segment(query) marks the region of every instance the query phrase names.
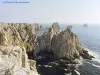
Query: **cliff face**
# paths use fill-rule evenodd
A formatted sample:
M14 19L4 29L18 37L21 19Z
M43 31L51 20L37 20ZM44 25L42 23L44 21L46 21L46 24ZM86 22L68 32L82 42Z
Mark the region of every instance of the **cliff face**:
M53 23L51 27L46 29L46 30L42 36L38 37L39 46L41 50L46 50L51 51L51 41L53 36L58 34L59 32L59 27L58 23Z
M18 46L0 46L0 75L38 75L37 71L35 65L36 67L36 62L33 60L29 60L27 56L26 51L25 49Z
M90 59L92 58L91 55L88 54L88 51L84 50L84 48L82 47L80 42L77 36L73 33L69 27L67 27L66 30L65 30L61 32L57 35L55 35L53 36L51 44L52 50L57 58L63 58L63 57L68 59L72 59L79 58L81 55L83 58Z
M12 46L10 45L17 46L25 47L25 48L27 51L27 53L33 53L34 56L37 54L39 46L38 48L38 45L37 40L36 31L38 27L38 26L33 24L32 26L32 24L20 23L1 23L0 26L1 27L0 30L0 35L1 41L0 39L1 44L0 42L1 45L5 45Z
M55 35L52 39L52 43L51 41L52 47L52 51L55 53L56 57L64 57L68 58L79 57L80 55L80 51L81 53L82 49L81 45L77 36L72 32L71 31L69 28L65 28L67 29L61 32L57 35Z
M38 51L38 44L36 38L37 38L35 32L35 25L32 25L20 23L0 23L0 75L38 75L37 71L35 65L36 67L36 61L28 59L27 53L29 53L29 52L33 54L33 55L37 55L36 54Z

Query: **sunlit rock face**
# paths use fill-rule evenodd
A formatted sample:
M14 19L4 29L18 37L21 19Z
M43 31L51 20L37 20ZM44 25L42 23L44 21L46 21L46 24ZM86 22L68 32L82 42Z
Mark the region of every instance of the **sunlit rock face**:
M81 55L84 59L85 56L88 60L89 57L91 60L91 56L88 54L88 50L87 52L84 52L84 48L82 47L80 42L77 36L73 33L69 27L68 27L63 31L58 34L59 35L54 35L52 39L51 46L53 53L54 51L55 57L59 58L63 58L64 57L68 59L72 59L79 58Z
M0 31L0 39L1 37L0 44L3 45L7 45L11 46L11 45L15 46L19 46L23 47L28 51L26 52L31 53L35 56L37 53L39 49L37 39L36 31L38 27L39 26L35 24L34 26L34 24L20 23L0 23L0 28L1 26Z
M79 51L81 51L82 50L81 45L79 41L79 40L76 35L72 32L71 31L69 28L65 28L67 29L61 32L57 35L55 35L52 39L52 43L51 41L52 46L52 50L55 54L57 57L64 57L71 58L72 56L72 59L75 55L76 56L78 57L79 55Z
M51 51L51 41L53 36L58 34L59 32L59 27L58 23L53 23L51 27L46 29L43 35L39 37L38 38L39 46L41 50L46 50Z
M32 60L29 60L27 54L26 55L26 50L25 49L18 46L0 46L0 75L24 75L22 74L27 75L38 75L37 71L35 65L36 67L36 61Z
M28 59L27 52L30 52L31 53L35 56L38 51L38 44L36 39L37 37L35 33L35 25L33 25L22 23L0 23L0 75L40 75L37 72L35 65L36 67L36 61Z

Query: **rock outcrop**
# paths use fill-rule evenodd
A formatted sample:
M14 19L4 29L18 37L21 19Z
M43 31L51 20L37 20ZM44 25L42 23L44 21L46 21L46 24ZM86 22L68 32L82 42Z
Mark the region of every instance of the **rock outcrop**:
M46 29L46 30L42 36L38 37L39 46L41 50L46 50L51 51L51 41L53 36L58 34L59 32L59 27L58 23L53 23L51 27Z
M35 25L28 24L22 23L0 23L0 75L40 75L37 73L36 66L36 62L37 61L28 59L28 57L27 53L30 53L35 56L38 51L38 45L37 41L36 30Z
M89 59L87 58L91 59L92 58L91 55L88 54L88 51L84 50L84 48L82 47L80 42L77 36L73 33L69 27L67 27L66 30L65 30L61 32L57 35L55 35L53 36L51 44L52 49L53 53L54 51L55 57L60 58L64 58L71 59L72 60L80 57L81 55L84 59L85 58Z
M5 45L3 44L7 45L12 46L10 45L17 46L21 46L22 47L23 46L27 51L27 53L30 53L35 56L38 52L39 49L37 39L36 31L38 27L38 25L34 24L20 23L0 23L0 28L1 26L0 31L0 36L1 40L0 41L0 45Z
M32 60L29 60L27 54L26 55L26 50L25 49L18 46L0 46L0 75L38 75L37 71L35 65L36 67L36 61Z
M71 31L71 27L69 26L64 30L60 32L59 31L59 27L58 23L53 23L53 25L49 28L47 28L43 35L39 37L38 38L39 47L41 50L45 50L49 52L53 52L56 58L64 58L69 59L74 62L73 60L75 60L77 58L84 57L82 58L88 59L92 59L92 57L93 56L89 55L88 51L83 48L77 36Z
M38 75L37 71L35 65L36 67L36 61L28 59L28 56L32 56L32 57L37 55L37 53L42 52L45 57L43 58L47 58L54 59L51 61L54 61L58 63L58 67L59 66L65 67L66 64L77 64L77 58L80 59L78 58L82 57L86 59L91 59L94 57L90 55L89 55L88 51L83 48L77 36L71 31L70 27L68 27L64 30L60 32L59 29L60 28L58 24L59 23L53 23L53 25L49 28L47 28L43 35L37 37L37 31L40 30L41 27L38 26L38 24L34 24L20 23L0 23L0 75ZM76 74L79 75L77 71L76 73L76 67L72 65L73 66L70 66L71 71ZM44 51L39 51L42 50ZM55 59L58 58L60 59Z
M78 38L77 37L74 33L73 34L69 28L65 28L67 29L61 32L57 35L55 35L52 39L52 43L51 41L52 47L52 51L55 53L56 57L65 57L70 58L68 59L75 57L73 56L79 57L80 55L79 56L79 51L81 51L82 50L81 45Z

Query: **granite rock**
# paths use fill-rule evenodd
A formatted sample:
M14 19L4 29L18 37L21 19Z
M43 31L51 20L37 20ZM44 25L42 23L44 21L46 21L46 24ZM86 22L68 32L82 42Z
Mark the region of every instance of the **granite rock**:
M0 31L0 39L1 37L0 44L3 45L7 45L12 46L10 45L16 46L20 46L25 48L27 53L31 53L32 55L36 56L36 54L37 54L39 49L37 39L36 30L38 30L38 25L37 24L33 24L21 23L0 23L0 28L1 26Z
M59 27L58 23L53 23L51 27L50 28L46 28L46 29L43 35L39 37L38 36L38 41L40 50L46 50L50 52L51 50L51 41L53 36L58 34L59 32Z

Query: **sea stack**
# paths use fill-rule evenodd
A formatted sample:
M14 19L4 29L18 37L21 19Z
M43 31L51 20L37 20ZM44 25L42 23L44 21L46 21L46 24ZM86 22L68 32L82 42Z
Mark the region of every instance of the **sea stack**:
M55 24L54 22L50 28L46 28L46 29L43 35L39 37L38 38L39 47L41 47L38 49L42 50L46 50L50 52L51 50L51 44L52 38L53 36L58 34L59 32L59 26L57 22Z
M87 52L82 46L77 36L73 33L69 27L67 27L67 28L58 34L53 36L51 44L52 50L57 58L64 58L72 60L73 59L80 58L81 57L86 58L89 59L87 58L91 59L91 55L88 54L88 50Z

